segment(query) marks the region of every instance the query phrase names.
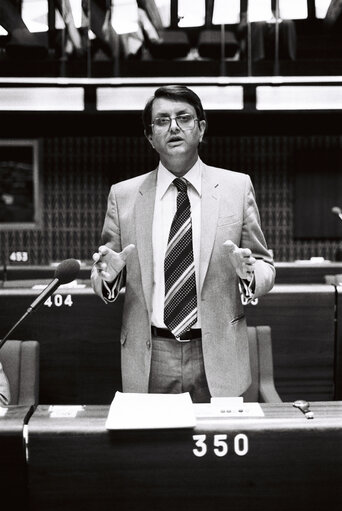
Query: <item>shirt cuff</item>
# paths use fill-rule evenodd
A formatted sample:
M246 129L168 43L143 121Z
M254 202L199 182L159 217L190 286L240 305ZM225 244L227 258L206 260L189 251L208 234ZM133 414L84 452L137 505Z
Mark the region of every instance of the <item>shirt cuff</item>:
M239 278L239 287L242 304L245 305L251 303L254 298L255 286L255 275L253 274L252 280L248 281L247 279L243 279Z
M118 296L121 288L122 286L123 275L124 271L121 271L114 280L115 281L110 282L102 281L102 289L103 297L106 301L107 302L114 302Z

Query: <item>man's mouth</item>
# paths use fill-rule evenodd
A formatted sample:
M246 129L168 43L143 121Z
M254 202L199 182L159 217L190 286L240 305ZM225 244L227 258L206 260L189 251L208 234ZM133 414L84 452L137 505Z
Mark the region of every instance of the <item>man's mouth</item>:
M168 143L172 143L181 142L184 140L180 137L171 137L168 139Z

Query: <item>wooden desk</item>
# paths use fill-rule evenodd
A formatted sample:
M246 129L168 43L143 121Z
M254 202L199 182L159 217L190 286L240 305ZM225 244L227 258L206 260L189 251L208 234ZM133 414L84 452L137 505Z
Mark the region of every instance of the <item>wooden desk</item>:
M10 407L4 408L0 408L0 482L1 486L0 505L2 509L18 509L18 506L22 506L26 505L28 500L26 462L24 445L23 440L23 431L24 423L29 414L29 407ZM6 409L6 415L1 414Z
M309 420L289 403L262 406L265 413L264 418L199 419L196 428L176 430L107 431L104 426L109 407L88 406L74 418L51 418L47 408L40 405L29 422L29 484L32 511L78 510L86 511L123 510L136 511L237 510L241 511L340 510L342 503L342 402L312 403L315 419Z
M325 284L325 275L331 275L342 274L342 262L326 261L321 263L306 261L301 262L275 262L276 274L276 284ZM53 279L55 273L56 267L49 265L31 265L19 264L17 265L9 265L5 268L0 265L0 281L3 280L10 282L14 280ZM78 278L85 280L90 279L91 268L91 264L82 264Z
M337 319L336 324L336 334L335 357L335 393L336 399L342 399L342 285L336 287L336 296L337 300L336 307L336 315Z
M283 401L293 401L300 398L308 400L325 401L334 399L335 373L335 300L335 286L313 284L299 285L288 285L284 284L274 286L270 293L259 299L257 306L250 305L246 307L247 324L251 326L266 324L271 326L274 367L274 374L276 387ZM342 315L338 320L342 321Z
M314 263L308 261L308 262L275 262L276 274L276 284L325 284L325 275L331 275L342 274L342 262L330 262Z
M109 404L115 391L121 389L120 346L119 342L124 294L120 294L116 303L107 305L95 295L90 287L79 289L71 288L59 289L51 301L50 306L43 305L26 319L13 334L14 339L37 339L40 343L40 403L69 404ZM247 323L252 326L266 324L272 326L274 369L276 385L283 401L292 401L299 398L315 401L328 401L334 399L334 379L337 374L334 367L335 343L335 287L327 285L276 285L270 293L259 300L258 306L246 306ZM40 291L27 288L0 289L0 337L5 334L24 312Z
M80 289L70 288L59 288L48 305L41 305L38 310L30 314L12 335L12 339L34 339L40 342L40 403L69 404L81 403L96 404L109 404L115 391L121 389L120 348L119 344L123 298L122 294L114 305L107 305L96 295L90 287ZM0 289L0 316L1 334L5 334L18 319L41 291L25 288L18 289Z
M22 280L45 279L54 279L55 273L57 266L47 265L26 265L18 264L16 265L9 265L0 269L0 280L10 281L15 280ZM90 279L91 266L82 264L77 278L84 279Z

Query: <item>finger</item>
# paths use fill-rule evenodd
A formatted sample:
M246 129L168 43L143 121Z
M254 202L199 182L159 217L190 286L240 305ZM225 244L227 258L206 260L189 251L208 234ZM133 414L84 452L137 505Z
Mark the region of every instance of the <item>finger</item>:
M132 253L135 248L135 246L134 244L130 244L124 248L120 254L123 260L126 261L127 257Z
M104 280L110 280L111 278L110 274L109 273L105 271L101 271L101 275Z
M250 249L248 248L242 248L241 250L241 254L244 258L248 258L250 257L252 253Z
M110 250L107 246L103 245L99 247L98 251L100 255L100 257L107 255L110 251Z
M95 263L98 262L101 256L99 256L101 255L97 252L93 254L92 258Z
M254 267L255 263L255 260L251 259L244 259L243 262L246 266L250 267Z
M234 251L238 248L234 243L234 242L230 240L226 240L223 244L228 250L229 252L233 252Z

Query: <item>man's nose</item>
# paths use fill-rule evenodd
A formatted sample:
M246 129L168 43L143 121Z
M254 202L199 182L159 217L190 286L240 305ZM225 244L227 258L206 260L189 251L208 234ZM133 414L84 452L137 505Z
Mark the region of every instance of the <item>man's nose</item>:
M174 131L174 130L178 131L179 129L179 127L176 121L176 118L171 118L170 121L170 131Z

